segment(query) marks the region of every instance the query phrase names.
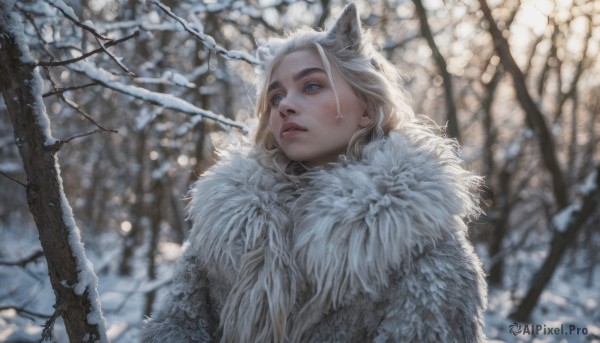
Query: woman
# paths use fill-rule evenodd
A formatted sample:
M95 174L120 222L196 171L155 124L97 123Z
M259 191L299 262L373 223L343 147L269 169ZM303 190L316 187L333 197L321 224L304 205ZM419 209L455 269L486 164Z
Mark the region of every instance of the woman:
M355 6L350 3L329 32L297 32L286 39L272 40L259 49L258 56L263 63L257 105L258 124L255 147L227 154L192 187L189 214L194 226L177 266L171 290L161 309L149 320L143 334L143 342L472 342L482 340L483 313L486 303L486 287L480 263L467 239L465 220L478 214L474 196L479 179L462 167L453 141L435 135L429 127L416 119L405 100L394 67L374 50L367 35L363 32Z

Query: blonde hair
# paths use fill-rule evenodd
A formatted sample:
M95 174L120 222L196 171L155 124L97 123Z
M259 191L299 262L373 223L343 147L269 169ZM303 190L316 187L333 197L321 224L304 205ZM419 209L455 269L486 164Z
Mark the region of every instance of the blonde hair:
M258 124L255 135L256 152L262 164L289 178L294 178L299 161L290 161L279 147L275 138L269 129L270 103L267 92L267 88L274 71L287 54L301 50L312 50L320 56L330 81L333 85L331 67L332 65L350 85L355 94L364 105L371 120L368 126L357 130L350 140L346 152L346 157L350 159L360 159L363 146L371 142L387 136L391 130L413 119L414 115L404 91L400 84L401 78L394 66L373 48L370 37L360 26L358 16L354 14L355 18L346 18L346 25L355 25L348 30L348 27L338 27L344 18L340 18L332 30L321 32L311 30L299 30L282 39L272 39L258 49L257 56L262 65L263 72L259 74L257 101L255 112L258 118ZM339 100L335 92L339 116Z

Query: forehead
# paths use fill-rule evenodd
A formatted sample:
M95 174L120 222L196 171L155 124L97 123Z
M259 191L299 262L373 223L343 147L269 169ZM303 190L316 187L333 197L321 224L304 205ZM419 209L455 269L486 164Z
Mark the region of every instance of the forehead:
M324 69L323 62L320 56L316 51L309 49L302 49L286 54L274 68L271 77L271 81L277 81L293 77L291 76L302 70L310 68L317 68Z

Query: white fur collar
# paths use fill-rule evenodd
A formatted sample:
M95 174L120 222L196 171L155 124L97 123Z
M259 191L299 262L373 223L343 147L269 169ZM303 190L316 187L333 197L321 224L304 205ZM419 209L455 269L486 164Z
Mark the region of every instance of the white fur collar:
M387 286L392 271L426 248L458 234L463 235L465 226L461 218L475 214L477 208L472 193L480 179L464 169L456 155L455 143L413 126L391 133L388 138L365 146L362 160L307 172L301 177L302 185L299 189L293 183L280 181L273 172L263 167L245 152L228 155L193 186L189 214L194 223L189 248L201 256L208 266L216 265L231 279L233 287L221 314L224 337L244 337L250 341L280 341L287 335L291 339L300 337L316 318L316 314L341 306L358 294L368 294L377 299L381 289ZM306 287L311 295L308 302L297 305L297 287ZM253 321L267 324L257 330Z

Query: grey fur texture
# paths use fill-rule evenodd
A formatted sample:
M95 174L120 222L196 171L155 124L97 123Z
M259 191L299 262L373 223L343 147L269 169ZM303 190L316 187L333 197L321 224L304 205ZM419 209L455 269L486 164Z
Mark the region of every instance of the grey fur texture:
M385 139L368 144L360 161L346 161L332 167L311 170L302 175L299 184L283 180L257 162L254 151L227 154L192 187L189 214L193 228L178 264L171 290L165 302L148 322L143 333L143 342L437 342L477 342L483 340L482 330L487 290L480 262L466 238L466 226L463 219L477 215L473 192L480 179L464 169L456 154L455 144L418 126L408 125Z

